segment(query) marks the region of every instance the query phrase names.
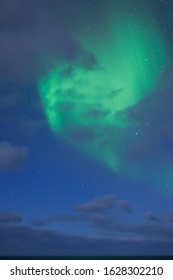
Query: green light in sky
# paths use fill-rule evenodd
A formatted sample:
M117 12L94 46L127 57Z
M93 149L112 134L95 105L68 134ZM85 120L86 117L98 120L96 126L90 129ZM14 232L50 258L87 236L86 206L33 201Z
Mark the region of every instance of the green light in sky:
M79 39L80 43L84 48L95 56L98 64L88 68L79 62L74 63L62 62L58 64L56 68L45 77L41 79L39 84L40 94L48 121L52 129L62 137L87 154L103 162L117 170L122 159L123 154L120 150L122 145L122 130L127 128L130 120L123 118L123 111L135 105L156 88L159 77L166 64L166 51L163 44L158 30L154 23L147 23L143 20L137 17L132 19L126 15L126 18L113 20L110 27L111 33L106 38L100 34L100 40L88 37L85 38L81 36Z

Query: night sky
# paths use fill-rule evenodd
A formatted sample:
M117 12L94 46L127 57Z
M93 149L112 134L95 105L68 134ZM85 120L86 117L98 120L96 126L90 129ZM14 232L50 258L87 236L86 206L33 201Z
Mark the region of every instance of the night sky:
M0 5L0 256L56 256L130 256L137 255L158 256L173 255L173 75L173 4L171 0L1 0Z

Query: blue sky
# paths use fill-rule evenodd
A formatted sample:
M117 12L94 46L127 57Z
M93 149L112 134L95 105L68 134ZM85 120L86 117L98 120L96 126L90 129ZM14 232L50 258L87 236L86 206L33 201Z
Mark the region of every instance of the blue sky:
M172 77L172 38L173 34L172 5L170 1L130 1L125 11L133 17L141 7L152 10L152 20L157 23L159 32L169 59L159 77L155 88L146 94L139 102L121 112L128 122L128 127L119 128L113 124L113 135L107 127L103 127L108 136L106 145L120 145L112 150L112 157L117 156L121 163L121 169L114 170L105 162L96 157L86 153L84 148L86 141L91 148L91 140L80 126L81 131L76 131L77 139L71 141L70 135L52 131L39 91L39 81L63 61L65 65L69 63L73 65L79 60L81 64L95 56L92 52L88 55L87 46L81 44L80 38L82 31L92 42L94 34L104 37L106 31L104 24L113 10L117 16L123 1L115 1L109 0L107 6L104 1L89 0L85 1L47 1L18 1L15 10L13 0L5 0L0 5L0 13L2 17L0 57L1 62L0 69L0 208L0 256L31 255L47 256L100 255L115 256L122 255L126 256L137 255L173 255L173 180L172 175L173 135L172 90L173 86ZM98 132L102 129L98 126L94 141L98 140ZM119 152L120 147L125 149L123 153ZM99 149L100 155L105 152ZM80 139L80 135L85 138Z

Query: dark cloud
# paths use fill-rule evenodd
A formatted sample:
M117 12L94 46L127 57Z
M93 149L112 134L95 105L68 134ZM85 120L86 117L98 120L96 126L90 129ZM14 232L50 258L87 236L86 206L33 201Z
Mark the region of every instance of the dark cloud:
M54 216L49 220L59 222L59 221L76 222L84 222L88 224L89 226L101 229L102 231L104 230L109 231L120 232L122 229L124 232L124 225L121 224L120 217L111 211L112 210L118 208L126 212L131 213L132 209L127 200L118 200L116 196L114 195L106 195L108 196L98 197L84 204L81 204L75 205L74 209L79 213L77 214L66 214L56 215Z
M97 63L96 58L91 54L83 50L81 46L78 44L69 30L70 24L65 24L70 20L75 19L75 15L76 11L69 1L63 1L33 0L29 1L15 0L8 0L6 1L1 1L0 8L0 39L1 43L0 48L0 80L14 79L21 83L31 82L35 81L58 65L58 63L64 60L69 62L77 59L80 64L86 69L92 69ZM69 14L68 20L64 20L67 16Z
M130 227L128 228L129 232L133 232L140 236L145 238L146 239L158 240L162 240L169 241L167 240L173 241L173 227L171 226L164 226L160 224L157 223L153 224L149 223L151 224L137 225L133 225Z
M70 60L74 58L79 51L80 54L80 47L76 44L74 40L64 27L59 23L58 18L59 9L55 9L54 3L46 0L26 1L16 0L15 3L11 0L1 1L0 8L0 16L1 20L0 25L0 39L1 43L0 48L0 57L1 63L0 68L1 80L10 79L15 79L21 82L31 81L37 79L40 75L44 74L52 68L56 66L58 61L64 58Z
M173 209L170 209L166 211L166 217L169 221L173 222Z
M64 214L60 215L56 215L51 218L50 217L50 221L58 222L62 221L71 222L84 222L88 224L89 226L103 230L111 230L116 228L118 231L119 225L119 217L113 214L103 212L103 210L102 209L100 214L99 211L84 211L78 210L80 211L80 215Z
M85 112L84 115L86 118L97 119L105 117L109 114L109 111L99 109L95 108L94 108L92 109L91 109Z
M90 226L98 228L104 230L108 231L114 229L119 230L119 218L115 215L103 213L101 214L96 214L84 216L84 220L89 223Z
M62 104L58 104L58 110L63 113L64 112L69 112L73 109L75 104L74 104L71 102L66 102Z
M75 210L82 212L91 212L104 211L115 207L115 205L116 197L113 195L107 195L109 196L99 197L94 199L85 204L80 204L75 206Z
M24 146L12 145L11 143L5 142L0 142L0 171L8 171L15 170L22 167L26 161L28 156L28 148Z
M1 211L0 214L0 223L18 223L23 221L23 217L22 216L20 213L12 213L14 212Z
M148 220L152 222L159 222L162 220L156 216L151 212L146 212L145 214L144 212L144 217Z
M23 98L22 93L16 90L16 91L8 93L4 92L3 93L1 89L0 91L0 107L7 107L18 106Z
M145 98L135 106L128 111L129 118L134 121L138 123L140 128L142 131L142 137L138 137L133 145L129 148L128 155L129 159L133 161L142 159L151 158L157 158L159 161L161 157L162 162L172 162L172 153L170 148L173 142L173 126L172 122L173 116L172 106L171 105L173 101L172 88L173 90L173 84L172 79L170 82L170 77L173 69L172 65L165 73L160 82L160 88Z
M143 184L143 183L154 186L156 184L160 186L165 186L168 181L167 189L172 187L168 185L171 180L171 167L173 163L173 152L172 148L173 142L173 123L172 125L173 113L172 106L173 98L172 91L173 87L173 83L170 78L173 69L172 67L166 71L165 76L161 78L160 83L155 91L151 93L133 107L126 111L126 115L129 122L129 128L126 132L129 141L125 143L125 149L122 157L124 162L123 163L125 174L134 180ZM121 136L125 139L125 134ZM158 176L158 171L159 173L159 179Z
M172 255L173 245L173 240L163 241L165 240L154 241L137 238L116 238L112 237L106 238L91 238L87 237L67 235L53 230L48 230L33 228L25 226L0 226L0 255L3 256L88 256L131 256L158 255L156 256Z
M58 214L60 215L55 215L50 218L50 221L57 221L55 222L63 221L67 221L72 222L79 221L83 220L83 217L81 216L79 216L71 214Z
M72 52L73 46L70 48L69 46L74 44L72 40L68 38L65 31L59 29L55 29L50 27L51 28L47 30L41 29L37 28L31 32L26 30L22 31L18 31L17 34L11 33L9 31L0 33L0 39L2 43L0 47L0 51L1 67L0 66L1 79L15 79L20 81L34 81L44 74L48 71L55 67L59 60L61 56L65 56L64 52ZM68 46L70 50L66 50Z
M46 222L42 219L36 218L32 218L30 221L32 225L38 227L45 226L46 224Z
M57 222L61 221L72 222L84 222L91 227L99 229L101 235L110 236L108 235L124 238L131 238L147 240L153 240L164 241L168 240L173 242L173 227L169 225L165 225L161 223L161 219L155 216L150 212L145 213L144 217L145 216L149 222L145 224L141 223L137 224L128 222L124 222L120 217L110 212L106 212L102 210L96 211L94 210L90 212L88 208L83 211L79 209L79 215L75 215L67 214L54 216L51 220ZM90 206L89 209L93 209ZM172 215L172 212L169 213Z
M113 208L117 208L129 213L133 212L132 211L132 208L127 200L120 200L114 195L106 195L108 196L100 197L96 198L92 200L87 203L80 205L80 204L75 206L75 210L79 210L78 211L87 213L88 212L98 212L108 210Z
M51 219L54 221L81 222L81 221L86 223L90 226L101 230L101 234L108 236L110 235L115 236L120 236L123 238L129 238L129 236L136 238L141 238L147 240L173 240L173 227L171 226L164 225L161 223L151 223L141 224L143 223L136 224L132 224L128 222L126 223L121 220L117 215L110 213L102 212L100 213L86 212L79 215L72 215L68 214L64 215L58 215ZM153 215L152 217L147 214L147 219L151 222L161 222L161 219L157 218ZM157 237L156 235L157 232Z
M118 208L126 212L131 213L132 212L132 208L129 204L127 200L118 200L116 203L117 208Z
M160 224L160 223L135 224L125 223L119 220L116 216L107 214L108 215L102 214L104 215L94 215L87 218L87 222L92 226L96 227L100 229L104 235L109 236L110 233L113 236L118 236L124 238L130 238L130 236L133 238L142 239L146 240L171 241L173 242L173 227Z
M45 121L42 119L26 118L24 119L20 119L18 123L19 123L19 127L18 127L20 131L24 133L24 134L28 136L32 136L36 134L45 127Z
M67 133L69 135L67 135L71 141L73 141L78 144L83 144L87 142L88 141L93 141L91 140L95 139L96 134L95 133L94 129L92 127L76 126L75 128L75 126L71 128Z

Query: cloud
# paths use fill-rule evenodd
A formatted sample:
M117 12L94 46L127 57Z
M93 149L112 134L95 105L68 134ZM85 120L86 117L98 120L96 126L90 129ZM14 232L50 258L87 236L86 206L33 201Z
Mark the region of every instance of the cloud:
M117 232L124 231L125 227L122 223L119 216L117 215L113 212L111 210L118 208L123 211L130 213L132 212L132 208L129 204L127 200L118 200L116 196L114 195L108 195L106 196L98 197L88 202L83 204L79 204L75 205L74 209L79 213L77 214L67 214L55 215L49 220L57 222L61 221L74 222L83 222L87 223L90 227L98 228L107 232L112 231Z
M129 150L129 158L134 161L136 160L148 158L156 158L159 160L161 159L163 164L166 161L171 161L172 153L169 145L173 140L173 126L172 121L173 115L172 106L173 98L172 93L173 83L170 79L171 74L173 70L172 64L167 70L160 81L160 84L157 90L145 98L135 106L128 111L128 115L131 120L134 120L143 128L142 133L142 138L138 137L138 141L133 144ZM164 157L160 155L163 150L164 152Z
M100 238L81 236L69 235L53 230L40 229L24 226L6 225L4 226L0 225L0 255L3 256L145 256L143 255L150 256L165 256L172 255L173 245L173 239L167 241L163 240L155 241L147 240L140 238L125 238L105 237Z
M108 213L101 210L101 212L97 211L91 211L87 212L79 210L81 214L77 215L71 214L66 214L56 215L50 218L50 221L57 222L63 221L70 222L84 222L88 224L88 225L92 227L106 230L110 229L114 229L119 227L119 218L117 215Z
M99 214L95 214L86 216L85 215L83 220L84 220L89 223L90 226L95 227L101 229L105 231L114 229L118 230L119 228L119 218L115 215L103 213L101 215L101 213Z
M79 126L75 126L73 127L69 130L68 131L67 133L69 138L76 143L83 144L89 141L91 141L95 138L96 134L95 136L95 131L90 127Z
M145 238L146 239L156 240L173 241L173 227L171 226L165 226L157 223L153 224L150 223L150 224L133 225L130 227L128 229L129 232L133 232L138 235Z
M42 129L45 127L45 121L42 119L26 118L28 119L20 119L19 122L19 130L28 136L32 136L38 133Z
M150 94L134 106L126 111L127 118L131 123L128 133L134 137L128 138L130 142L125 144L126 148L122 158L123 162L123 169L122 174L127 176L138 182L147 184L151 186L158 185L158 171L159 173L159 181L161 185L166 181L168 184L167 189L171 187L172 178L171 167L173 163L173 154L172 150L173 136L173 125L171 120L173 119L173 113L171 105L173 101L172 88L173 90L173 82L167 82L168 76L171 76L173 68L172 66L166 73L165 81L161 80L156 90ZM144 177L144 171L148 175Z
M84 222L90 226L94 228L100 229L100 236L113 236L117 238L127 238L127 239L131 238L147 240L152 240L152 241L156 240L173 241L173 226L161 224L162 223L145 223L147 224L140 223L136 224L122 221L119 216L111 213L105 212L89 212L85 213L82 213L79 215L66 214L62 215L57 215L51 218L50 221L55 221L60 222L58 221L77 222ZM159 222L162 220L158 220Z
M106 211L102 210L97 211L93 210L94 211L89 211L84 208L86 210L79 210L79 215L70 214L58 215L51 218L51 221L55 221L57 222L61 221L72 222L84 222L91 227L99 229L101 236L109 236L125 238L132 238L148 240L153 241L153 242L157 240L172 241L173 243L173 227L169 225L169 226L158 222L163 221L157 217L150 212L146 212L144 215L150 223L141 223L135 224L128 221L124 222L121 217L111 212ZM123 203L123 211L129 212L129 208L127 206L127 210ZM130 210L131 212L131 207Z
M20 213L6 212L1 211L0 214L0 223L5 223L3 224L10 223L18 223L23 221L23 218L21 214Z
M0 142L0 171L9 171L18 169L22 167L26 161L28 156L28 148L24 146L11 145L13 144L6 142Z
M144 212L144 217L148 220L152 222L159 222L162 220L156 216L151 212L146 212L145 214Z
M59 222L63 221L70 222L83 222L89 225L90 227L99 229L103 232L108 233L113 232L115 233L126 232L126 227L122 222L120 216L113 212L112 210L115 210L117 208L128 213L132 213L132 208L126 200L118 200L116 196L114 195L108 195L106 196L98 197L88 202L83 204L79 204L75 205L74 209L79 213L75 214L61 214L52 216L49 220L55 222Z
M98 212L102 212L110 209L117 208L122 210L128 213L130 213L132 212L132 208L127 200L120 200L114 195L106 195L108 196L98 197L84 204L79 204L75 206L75 210L85 213Z
M16 91L8 93L4 92L4 94L0 93L0 107L7 107L18 106L23 98L22 93L16 90ZM2 89L1 90L2 92Z
M79 204L75 206L75 210L82 212L93 212L104 211L115 207L115 205L116 197L113 195L109 195L107 196L99 197L92 200L87 203L83 204Z
M50 221L54 221L58 222L61 221L65 221L74 222L83 220L83 217L82 216L78 216L73 214L58 214L60 215L55 215L50 218Z
M117 208L118 208L126 212L131 213L132 212L132 208L129 204L127 200L118 200L116 203Z
M38 227L45 226L46 224L46 222L42 219L36 218L32 218L30 221L32 225Z
M166 217L169 221L173 222L173 209L168 209L166 212Z
M0 72L1 80L12 79L22 82L31 81L35 80L43 74L55 67L58 61L63 57L68 60L73 59L80 50L80 47L77 45L72 37L57 19L58 17L59 9L55 9L53 2L45 0L42 1L38 0L32 0L28 2L19 0L15 2L15 9L14 6L14 1L8 0L0 4L0 16L1 20L0 39L1 43L0 48ZM62 9L61 5L59 8Z

